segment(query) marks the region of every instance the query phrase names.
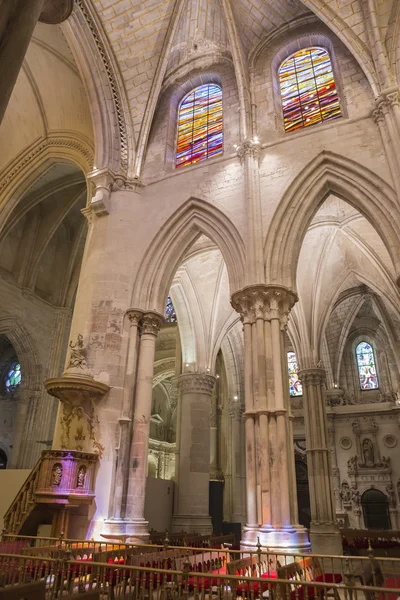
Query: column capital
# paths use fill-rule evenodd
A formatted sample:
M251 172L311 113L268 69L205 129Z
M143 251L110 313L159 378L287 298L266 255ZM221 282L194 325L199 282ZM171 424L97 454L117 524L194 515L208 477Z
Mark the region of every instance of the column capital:
M245 408L243 403L240 400L232 398L229 398L228 407L228 413L231 418L235 421L241 421L244 411Z
M159 331L161 327L164 322L164 317L159 313L155 311L148 311L143 313L140 322L141 335L146 334L157 336Z
M324 368L316 367L311 367L313 368L303 369L298 372L299 379L301 380L303 385L307 387L312 385L317 386L323 385L326 379L326 374Z
M380 106L372 111L372 116L375 123L379 125L383 123L384 123L385 117L384 119L384 114Z
M398 90L394 90L393 92L387 93L386 98L390 106L399 106L400 102L400 95Z
M241 161L246 157L250 156L254 158L258 158L260 148L260 144L257 137L253 139L248 139L239 144L235 146L237 154Z
M216 381L215 377L205 373L186 373L181 375L178 380L178 386L180 390L183 394L195 393L207 394L211 396Z
M279 319L282 325L285 325L291 309L298 300L297 294L285 287L280 285L274 285L256 284L258 285L248 286L234 293L231 298L231 303L233 307L241 316L244 323L252 323L259 319L268 320L275 319Z
M73 9L74 4L74 0L45 0L43 8L41 13L39 19L43 23L52 25L59 24L66 20L70 16Z
M144 313L142 310L138 309L129 309L126 313L126 317L128 318L130 326L134 326L138 327L143 317Z

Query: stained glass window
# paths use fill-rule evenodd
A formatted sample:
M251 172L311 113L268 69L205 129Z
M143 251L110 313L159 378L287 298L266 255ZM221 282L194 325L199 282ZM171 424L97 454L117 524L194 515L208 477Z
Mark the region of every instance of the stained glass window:
M19 363L13 363L8 370L5 379L5 386L6 392L11 392L15 391L18 386L20 385L21 381L21 368Z
M222 89L216 84L206 84L196 88L184 97L179 108L177 149L176 158L176 166L180 167L196 163L223 153L223 132L222 109Z
M302 386L301 382L298 377L298 365L295 353L293 352L288 352L287 355L288 367L290 396L302 396Z
M378 389L378 380L376 370L374 352L372 346L363 340L356 346L356 358L361 390Z
M171 299L170 296L168 296L166 304L165 318L166 322L172 323L176 323L177 322L177 318L175 310Z
M278 73L279 77L284 123L285 131L289 132L324 121L341 117L341 111L339 99L333 75L331 61L328 53L324 48L312 47L298 51L285 60L281 65Z

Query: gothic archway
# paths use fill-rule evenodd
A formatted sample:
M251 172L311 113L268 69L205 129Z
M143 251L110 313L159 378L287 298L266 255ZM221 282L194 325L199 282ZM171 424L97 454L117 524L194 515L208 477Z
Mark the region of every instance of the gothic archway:
M363 494L361 499L362 509L363 509L364 523L366 529L372 529L387 530L391 529L391 523L388 498L384 493L376 489L368 489Z

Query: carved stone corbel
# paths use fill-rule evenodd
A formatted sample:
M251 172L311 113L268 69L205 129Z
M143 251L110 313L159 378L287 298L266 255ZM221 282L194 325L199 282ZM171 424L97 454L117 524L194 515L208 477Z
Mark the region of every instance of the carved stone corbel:
M95 187L95 192L90 203L90 207L97 216L100 217L108 215L110 211L110 199L113 185L117 178L115 174L110 169L101 169L99 170L95 170L88 174L87 178Z

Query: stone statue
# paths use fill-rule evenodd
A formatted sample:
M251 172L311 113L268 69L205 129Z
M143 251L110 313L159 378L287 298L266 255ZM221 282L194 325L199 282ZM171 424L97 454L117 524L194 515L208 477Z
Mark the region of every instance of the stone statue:
M347 464L348 470L351 471L355 471L357 468L357 456L352 456L354 457L349 458Z
M391 482L386 488L386 492L388 497L389 505L390 507L395 508L396 508L397 504L395 492L395 491L393 486Z
M77 482L77 487L79 488L83 488L84 486L86 474L86 468L83 464L79 469L78 471Z
M372 467L375 465L374 458L374 453L373 444L371 440L367 438L363 440L362 447L364 462L364 464L368 467Z
M53 486L58 486L61 484L62 476L62 471L63 473L62 465L59 463L55 463L52 469L51 484Z
M82 334L78 334L76 343L74 345L72 341L70 341L69 346L71 350L68 368L79 368L83 369L87 366L86 357L86 350L85 346L83 342L83 338Z
M360 505L361 501L360 497L360 493L357 488L353 487L352 486L351 493L351 498L354 506L356 507Z
M351 494L349 485L347 481L343 481L341 485L341 489L340 494L342 500L344 504L350 504L351 500Z
M390 457L387 457L383 456L382 459L382 467L386 469L390 468L390 464L391 460Z

